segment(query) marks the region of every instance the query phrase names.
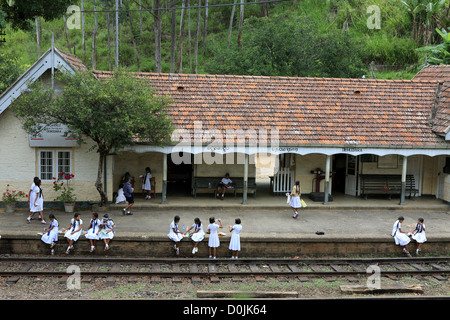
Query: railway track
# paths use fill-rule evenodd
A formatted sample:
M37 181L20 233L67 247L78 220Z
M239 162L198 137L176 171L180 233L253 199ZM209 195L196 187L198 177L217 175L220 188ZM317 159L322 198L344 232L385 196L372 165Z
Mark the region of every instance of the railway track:
M174 281L189 277L193 282L199 281L203 278L208 278L213 282L219 282L221 278L232 278L237 281L243 278L251 277L258 281L264 281L268 277L276 277L283 281L294 277L301 281L308 281L313 278L321 277L328 281L332 281L338 277L345 277L349 281L357 282L359 277L370 274L375 268L380 271L380 275L394 279L405 276L430 276L442 281L447 281L450 273L450 257L422 258L396 258L310 259L219 259L213 260L209 259L163 258L131 258L61 257L0 257L0 277L6 277L8 283L13 283L21 277L67 277L75 270L69 266L76 267L83 281L98 277L106 277L112 280L116 277L128 277L135 280L141 277L151 277L152 282L157 283L162 278L170 278Z

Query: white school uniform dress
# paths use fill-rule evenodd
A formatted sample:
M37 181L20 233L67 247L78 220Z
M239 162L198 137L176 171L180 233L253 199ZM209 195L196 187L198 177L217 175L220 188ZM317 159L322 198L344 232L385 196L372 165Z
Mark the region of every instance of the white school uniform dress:
M119 188L118 191L118 195L116 199L116 204L118 204L122 202L125 202L126 200L124 193L123 188Z
M86 231L85 237L88 239L95 240L99 240L99 236L97 233L99 230L99 226L101 223L102 222L98 219L91 219L90 222L90 224L92 227Z
M232 183L232 180L228 178L224 178L226 177L222 178L221 183L225 185L228 185ZM231 186L226 187L229 188L233 186Z
M419 243L423 243L427 241L426 235L425 232L420 224L417 224L416 227L417 230L416 231L411 237ZM426 228L424 224L423 226L425 228Z
M208 225L208 230L210 230L210 234L208 244L209 247L219 247L220 245L220 241L218 235L218 231L219 225L213 223Z
M192 234L191 239L195 242L199 242L203 240L205 235L204 231L203 230L203 225L197 226L199 225L195 224L192 226L194 227L194 231L198 231L197 232Z
M240 233L242 229L242 225L238 224L237 224L233 226L233 229L230 241L229 250L236 251L240 251Z
M151 182L150 180L152 177L151 173L146 173L144 176L142 188L142 190L151 190Z
M44 194L40 195L40 191L39 187L33 184L34 186L31 193L30 194L30 212L39 212L43 211L43 195ZM36 198L36 207L34 204Z
M45 243L50 244L58 241L58 235L59 231L58 229L59 225L57 220L55 219L51 222L50 227L54 226L53 227L53 229L48 232L44 233L41 238L41 240Z
M170 227L169 234L166 236L170 237L168 238L176 242L178 242L182 240L184 236L182 235L184 234L174 232L173 228L174 229L177 231L179 231L178 228L178 223L175 223L175 221L172 221L171 225L170 223Z
M115 225L113 221L114 220L108 219L110 220L107 220L106 224L101 230L99 234L99 239L103 240L104 239L113 239L115 231L115 229L109 232L106 232L112 229Z
M398 230L401 228L401 224L399 220L397 220L394 224L393 226L392 235L394 237L396 246L397 245L404 246L408 244L410 242L410 238L404 233L402 233Z
M76 218L72 218L71 223L71 227L66 231L64 236L70 240L72 240L77 241L78 239L81 234L82 230L80 227L83 223L81 219L79 220L74 219ZM72 232L78 229L79 227L80 229L79 231L72 234Z

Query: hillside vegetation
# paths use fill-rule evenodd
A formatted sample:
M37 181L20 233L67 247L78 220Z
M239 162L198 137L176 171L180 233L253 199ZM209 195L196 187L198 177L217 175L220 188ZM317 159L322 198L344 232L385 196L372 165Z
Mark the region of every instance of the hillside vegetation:
M416 48L440 42L435 28L449 28L449 0L295 0L275 2L266 4L248 4L244 6L242 25L240 6L224 6L231 3L241 4L241 0L122 0L119 17L119 65L128 71L157 72L155 57L155 11L138 11L139 8L150 9L157 3L163 8L191 6L188 10L161 10L161 72L242 74L296 76L364 77L411 79L425 62L425 54L417 52ZM50 47L52 31L56 46L62 50L76 54L88 67L103 70L113 70L115 65L115 16L113 0L84 0L84 17L85 41L83 45L82 20L79 28L68 29L66 34L63 17L49 22L39 19L30 22L30 31L14 30L0 17L6 40L0 47L0 56L16 57L22 70L36 61L37 57ZM76 14L68 12L65 16L69 28L75 22ZM207 22L205 8L198 9L199 4L205 6L205 1L210 5L224 5L208 7ZM96 15L95 51L92 47ZM231 35L229 39L230 19L233 13ZM81 7L81 0L72 3ZM41 35L38 47L37 34ZM98 12L94 14L94 3Z

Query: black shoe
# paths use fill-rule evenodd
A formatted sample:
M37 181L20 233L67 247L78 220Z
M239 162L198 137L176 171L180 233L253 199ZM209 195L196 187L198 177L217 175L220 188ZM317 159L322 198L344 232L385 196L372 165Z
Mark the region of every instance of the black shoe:
M127 212L126 215L133 215L133 213L129 212Z

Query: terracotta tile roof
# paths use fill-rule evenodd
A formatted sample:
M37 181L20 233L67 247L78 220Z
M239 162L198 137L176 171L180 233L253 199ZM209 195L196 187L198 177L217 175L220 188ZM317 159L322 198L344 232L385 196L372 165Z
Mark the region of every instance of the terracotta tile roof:
M431 107L434 99L437 84L433 81L314 78L210 75L140 73L135 76L146 80L158 93L173 96L174 102L168 113L173 119L174 127L188 129L193 135L194 121L202 121L202 129L259 129L264 128L268 130L275 128L279 130L280 146L288 145L301 146L307 145L330 146L344 146L349 145L391 147L448 147L443 139L432 132L429 122ZM111 76L111 72L93 71L100 80Z
M59 53L63 58L68 63L76 70L81 71L88 71L88 69L81 60L81 59L76 56L76 55L69 53L68 53L57 48L55 48L55 51Z
M450 65L427 65L415 76L413 80L421 81L425 80L430 81L434 81L437 83L438 87L435 93L435 100L433 103L431 117L432 131L444 136L450 125Z

